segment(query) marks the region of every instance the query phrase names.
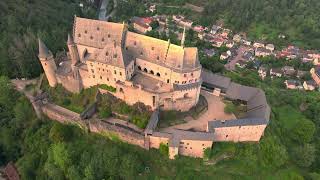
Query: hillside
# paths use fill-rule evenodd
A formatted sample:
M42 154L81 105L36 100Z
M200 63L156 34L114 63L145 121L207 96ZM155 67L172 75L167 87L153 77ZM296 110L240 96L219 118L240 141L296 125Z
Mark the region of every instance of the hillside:
M0 75L5 75L12 78L19 77L34 77L39 75L41 71L37 56L37 38L39 37L43 39L54 53L65 48L65 44L68 32L70 32L74 15L89 17L95 17L96 12L90 8L80 9L78 0L57 0L53 1L39 0L30 0L26 1L22 0L1 0L0 3ZM84 5L87 7L90 5Z
M247 32L249 37L253 40L258 39L268 40L278 45L286 45L292 43L301 47L316 49L320 47L320 26L319 21L320 15L319 11L320 5L320 1L316 0L300 0L296 1L292 0L229 0L202 0L198 1L192 0L176 0L172 1L162 0L158 0L157 2L163 5L171 5L180 6L187 2L195 4L204 7L204 11L201 13L197 13L181 8L165 8L164 12L173 13L182 13L186 15L202 25L209 26L216 22L218 20L223 20L226 26L232 29L236 32ZM278 34L284 34L287 38L284 40L278 38Z

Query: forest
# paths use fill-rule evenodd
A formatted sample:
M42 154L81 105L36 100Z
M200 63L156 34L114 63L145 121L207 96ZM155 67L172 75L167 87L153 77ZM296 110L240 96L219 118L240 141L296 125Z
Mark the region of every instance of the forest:
M78 0L57 0L53 1L41 0L1 0L0 3L0 75L5 75L11 78L27 78L39 76L42 70L39 62L37 56L38 49L37 38L41 38L55 55L59 51L63 51L66 47L65 43L67 38L67 34L71 33L74 14L83 17L96 17L96 10L88 4L85 4L85 8L80 9Z

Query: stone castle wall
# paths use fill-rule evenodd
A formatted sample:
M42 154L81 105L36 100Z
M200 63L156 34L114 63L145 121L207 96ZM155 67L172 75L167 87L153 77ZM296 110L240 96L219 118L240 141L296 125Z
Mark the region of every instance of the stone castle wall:
M263 135L265 129L267 125L256 125L254 126L242 126L224 127L214 128L215 140L216 141L220 142L224 141L241 142L250 142L248 141L258 142Z

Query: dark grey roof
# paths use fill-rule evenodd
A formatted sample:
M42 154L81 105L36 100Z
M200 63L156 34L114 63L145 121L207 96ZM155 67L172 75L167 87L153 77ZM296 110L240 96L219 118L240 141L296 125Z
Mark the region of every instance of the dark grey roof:
M238 100L249 101L254 95L258 93L259 89L257 88L256 88L245 86L235 83L232 82L229 87L226 93L226 97L230 98L231 99Z
M203 82L207 84L208 84L221 88L227 89L229 86L231 82L230 78L218 75L211 72L210 71L203 68L202 70L201 77Z
M246 118L242 119L228 120L224 121L218 120L214 121L210 121L208 122L209 130L211 130L211 132L214 128L227 127L242 126L259 125L264 125L268 123L266 119L260 118Z
M152 134L155 129L157 126L159 119L159 111L157 108L152 114L147 125L147 127L146 127L144 132L146 133L144 134Z
M199 87L200 86L202 82L195 82L197 83L185 84L184 85L178 84L173 84L173 87L175 91L178 90L176 91L181 91L188 90Z
M51 56L49 55L53 55L51 53L46 46L41 40L39 37L38 42L39 40L39 55L37 55L41 58L45 58Z
M179 146L179 142L182 140L190 140L207 141L213 141L214 139L214 133L210 132L197 132L174 129L172 129L167 131L168 133L172 134L172 137L169 142L169 146L174 147Z

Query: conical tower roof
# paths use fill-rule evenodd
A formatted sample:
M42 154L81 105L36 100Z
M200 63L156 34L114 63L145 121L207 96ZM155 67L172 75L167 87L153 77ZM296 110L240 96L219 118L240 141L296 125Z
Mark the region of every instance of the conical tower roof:
M74 42L72 37L69 33L68 35L68 39L67 44L69 45L74 44Z
M37 55L41 58L45 58L50 56L51 54L51 53L46 46L41 40L40 38L38 39L39 43L39 55Z

